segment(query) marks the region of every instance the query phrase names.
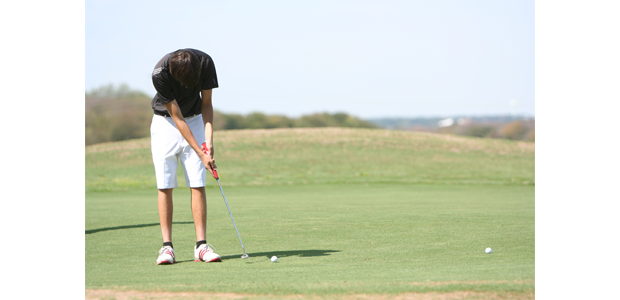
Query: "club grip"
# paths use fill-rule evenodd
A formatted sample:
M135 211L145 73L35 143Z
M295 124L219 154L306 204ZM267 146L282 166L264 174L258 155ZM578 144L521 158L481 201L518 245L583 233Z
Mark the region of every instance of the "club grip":
M202 148L204 153L208 155L209 155L209 152L206 146L206 142L202 144ZM212 171L214 176L218 181L219 179L219 177L216 170L214 169Z

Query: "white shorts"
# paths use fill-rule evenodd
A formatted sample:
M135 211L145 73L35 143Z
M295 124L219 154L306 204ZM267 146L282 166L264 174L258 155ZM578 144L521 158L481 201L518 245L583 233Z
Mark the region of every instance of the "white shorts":
M168 189L178 187L177 174L177 169L179 158L183 166L186 184L189 187L204 187L206 178L206 170L198 155L180 133L171 117L167 117L154 115L152 120L151 129L151 148L158 189ZM204 125L201 114L185 119L194 137L200 146L205 142Z

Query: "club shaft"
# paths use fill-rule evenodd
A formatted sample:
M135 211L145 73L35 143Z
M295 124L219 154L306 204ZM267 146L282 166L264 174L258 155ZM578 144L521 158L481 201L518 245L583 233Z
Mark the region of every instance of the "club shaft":
M224 193L221 185L219 179L217 179L218 185L221 191L222 195L224 199L228 210L232 221L235 228L236 232L238 236L243 250L243 254L245 254L245 249L242 240L238 231L237 227L230 209L228 204Z

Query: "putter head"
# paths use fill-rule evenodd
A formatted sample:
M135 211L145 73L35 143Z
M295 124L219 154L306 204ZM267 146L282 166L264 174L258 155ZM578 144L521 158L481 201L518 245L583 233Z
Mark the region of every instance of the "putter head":
M247 258L250 256L248 254L244 254L240 257L243 259Z

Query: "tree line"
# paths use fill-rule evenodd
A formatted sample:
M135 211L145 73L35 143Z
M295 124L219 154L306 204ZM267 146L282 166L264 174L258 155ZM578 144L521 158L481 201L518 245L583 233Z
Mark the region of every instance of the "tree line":
M525 119L521 120L514 120L507 122L474 122L463 124L454 124L450 126L434 129L432 132L447 134L488 138L493 138L528 141L535 142L535 121L532 119Z
M111 85L105 85L85 93L85 145L146 137L150 135L150 125L153 113L150 103L151 97L142 92L133 90L126 85L115 86ZM372 123L344 113L317 113L305 115L298 118L293 118L282 115L269 115L258 112L245 115L223 113L216 110L214 114L214 130L275 128L316 127L342 127L377 128L378 126Z
M223 113L216 110L214 114L214 130L255 129L310 127L346 127L369 128L389 128L399 130L419 131L477 137L511 139L516 140L535 141L535 123L534 119L492 118L488 119L466 118L460 118L448 126L442 127L437 126L439 119L417 120L405 120L395 119L375 120L368 121L343 113L317 113L305 115L298 118L293 118L282 115L269 115L258 112L245 115ZM150 103L151 97L142 92L130 89L127 85L121 85L117 87L110 85L105 85L87 92L85 96L85 145L146 137L150 135L150 125L153 113Z
M369 121L383 128L398 130L427 132L456 135L489 138L509 139L514 140L535 141L535 118L500 115L495 116L462 117L444 118L435 117L425 118L386 118L370 119Z

